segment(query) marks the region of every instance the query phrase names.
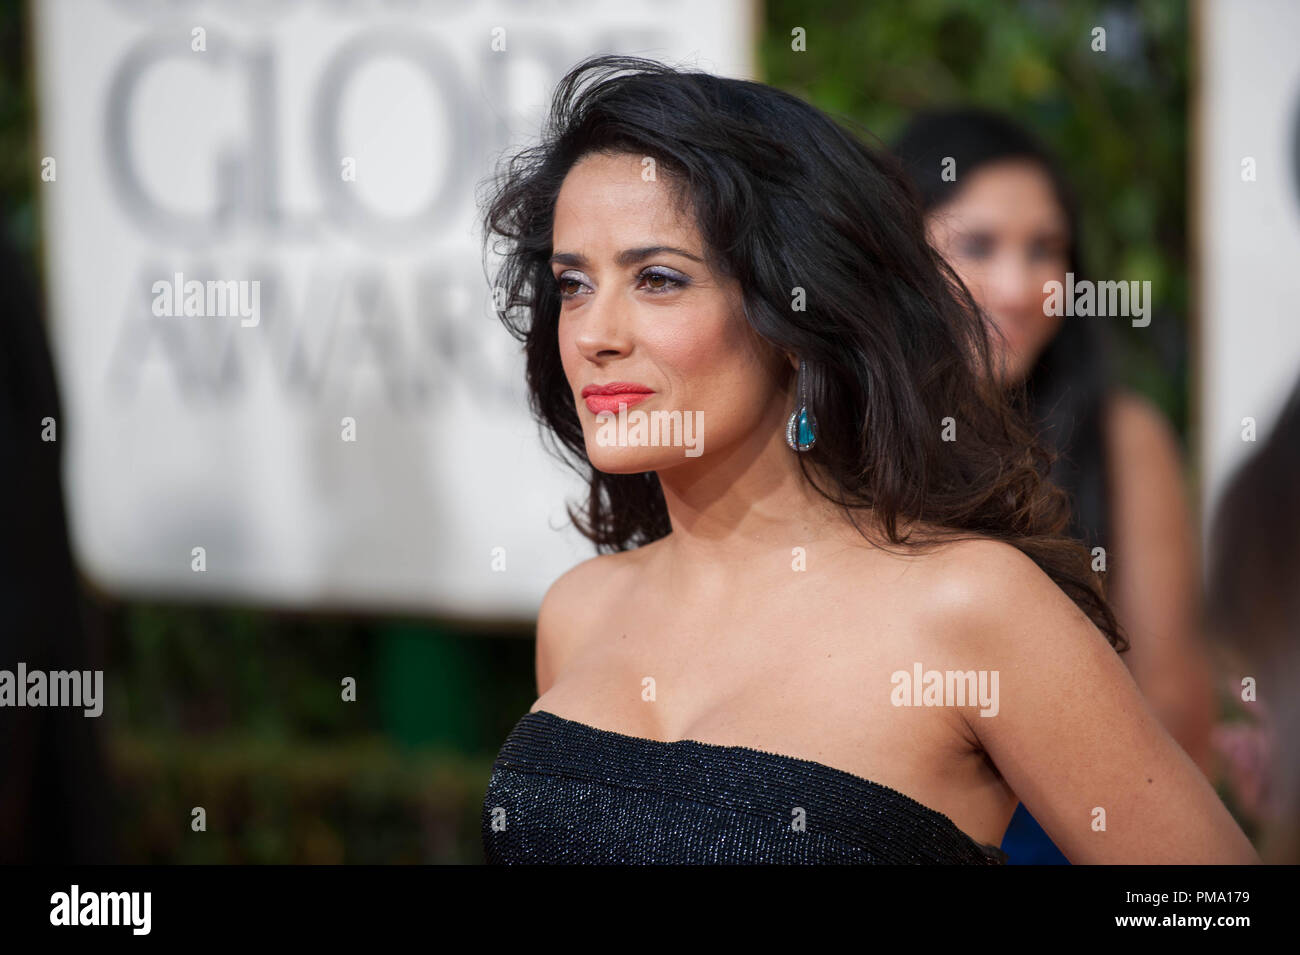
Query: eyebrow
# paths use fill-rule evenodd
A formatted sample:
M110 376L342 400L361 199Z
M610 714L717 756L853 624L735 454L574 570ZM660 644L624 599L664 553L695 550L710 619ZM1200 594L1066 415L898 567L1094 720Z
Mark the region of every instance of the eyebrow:
M696 262L703 264L703 259L693 253L674 247L659 245L622 250L615 258L616 264L623 268L659 254L668 253L678 255ZM549 260L550 264L558 264L584 268L590 264L583 255L575 253L556 253Z

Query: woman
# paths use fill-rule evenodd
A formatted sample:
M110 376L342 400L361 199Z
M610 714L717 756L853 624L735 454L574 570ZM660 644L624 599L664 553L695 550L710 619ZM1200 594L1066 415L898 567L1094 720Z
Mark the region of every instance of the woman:
M932 242L958 274L992 324L1003 385L1025 386L1031 418L1042 426L1044 442L1058 455L1051 478L1070 494L1074 507L1070 532L1105 560L1106 593L1133 648L1123 656L1140 689L1164 726L1203 770L1209 772L1214 705L1209 662L1198 632L1196 539L1190 524L1177 443L1170 426L1152 405L1132 393L1108 388L1105 344L1109 323L1127 318L1064 318L1044 308L1048 283L1088 277L1080 261L1077 205L1053 156L1011 120L981 109L961 108L921 114L913 119L894 146L919 192ZM1064 863L1065 859L1022 805L1014 816L1002 846L1013 863Z
M503 319L524 344L532 408L591 487L574 523L605 553L568 571L547 592L538 619L538 699L502 746L483 806L484 851L491 862L1002 862L998 842L1021 799L1075 862L1256 862L1254 850L1193 763L1159 725L1114 651L1123 641L1081 545L1062 537L1068 502L1044 477L1048 460L990 378L992 354L977 308L927 242L923 224L894 166L800 99L761 85L607 56L579 65L559 85L544 140L509 163L486 215L503 259L496 287ZM634 429L608 425L639 411L704 422L694 446L631 439Z

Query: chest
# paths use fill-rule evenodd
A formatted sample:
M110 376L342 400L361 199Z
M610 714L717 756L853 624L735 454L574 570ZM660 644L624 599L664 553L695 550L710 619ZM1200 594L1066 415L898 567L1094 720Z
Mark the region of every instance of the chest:
M935 765L924 757L963 751L959 716L950 709L897 706L895 673L912 670L922 642L904 617L887 615L861 621L833 607L808 615L786 601L756 601L750 608L659 602L624 606L623 612L607 612L557 670L554 683L533 706L633 736L662 740L689 739L725 745L740 745L819 761L871 778L915 773L917 754L924 754L917 765Z

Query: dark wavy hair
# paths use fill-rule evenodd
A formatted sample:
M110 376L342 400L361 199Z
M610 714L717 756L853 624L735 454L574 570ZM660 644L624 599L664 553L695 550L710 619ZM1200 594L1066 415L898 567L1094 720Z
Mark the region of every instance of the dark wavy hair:
M1050 478L1067 492L1073 503L1069 532L1090 546L1107 546L1111 535L1104 403L1110 378L1111 344L1105 323L1067 321L1042 351L1028 375L1023 392L1031 421L1039 428L1040 439L1057 455ZM1045 173L1066 219L1068 235L1067 269L1079 279L1087 278L1079 241L1079 202L1054 154L1025 128L1000 113L976 107L957 107L920 112L913 116L894 143L894 152L903 162L918 190L924 213L928 213L954 200L977 169L999 162L1022 160L1036 164ZM946 157L952 157L961 173L957 181L940 175Z
M563 458L590 482L585 506L568 511L576 527L603 552L626 550L666 536L672 530L657 473L611 474L593 469L557 344L560 299L549 264L555 202L568 171L588 153L621 153L653 158L692 212L714 269L738 281L747 322L771 346L805 359L818 431L816 447L799 457L804 476L819 493L840 506L861 534L854 510L872 508L890 545L920 546L930 541L985 537L1012 544L1031 558L1087 615L1116 648L1127 647L1084 547L1060 533L1070 520L1068 497L1046 478L1053 459L994 381L988 334L971 295L927 241L921 211L901 164L798 98L774 88L635 58L600 56L581 62L559 82L541 141L507 159L484 201L489 252L502 256L494 284L498 316L524 346L531 409ZM899 532L899 520L938 529L927 541ZM790 308L795 287L806 291L806 311ZM944 418L954 421L957 440L943 441Z

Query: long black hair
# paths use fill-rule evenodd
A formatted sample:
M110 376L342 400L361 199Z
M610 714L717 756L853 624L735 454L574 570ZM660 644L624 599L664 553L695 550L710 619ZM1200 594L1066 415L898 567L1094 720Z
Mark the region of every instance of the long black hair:
M1110 538L1104 405L1110 376L1110 343L1103 322L1067 319L1039 356L1022 386L1028 412L1041 440L1057 454L1050 477L1069 494L1073 505L1069 531L1091 547L1106 546ZM963 107L923 112L914 116L894 144L894 152L903 162L918 193L923 210L928 213L954 199L972 173L982 166L1010 160L1028 160L1037 164L1048 177L1068 224L1068 269L1079 280L1086 277L1080 247L1078 201L1055 156L1041 141L1003 114L979 108ZM960 174L955 181L941 176L945 158L952 157Z
M991 376L992 354L986 327L969 293L926 239L924 221L898 162L795 96L769 87L633 58L597 57L579 64L559 83L541 142L509 158L488 197L485 221L491 248L503 256L495 284L499 316L524 345L531 409L558 442L560 455L589 480L589 496L573 522L601 550L623 550L666 536L672 530L657 473L611 474L593 469L556 338L561 301L549 263L555 202L565 177L579 158L596 152L651 157L690 207L714 270L737 280L747 322L769 345L804 359L819 433L815 447L799 459L805 478L856 525L855 509L872 508L890 545L927 544L899 531L900 520L939 529L946 540L985 536L1012 544L1034 560L1116 645L1125 643L1083 546L1061 534L1069 521L1069 498L1046 479L1052 460ZM795 287L806 290L806 310L790 307ZM947 419L956 425L956 440L945 440Z

